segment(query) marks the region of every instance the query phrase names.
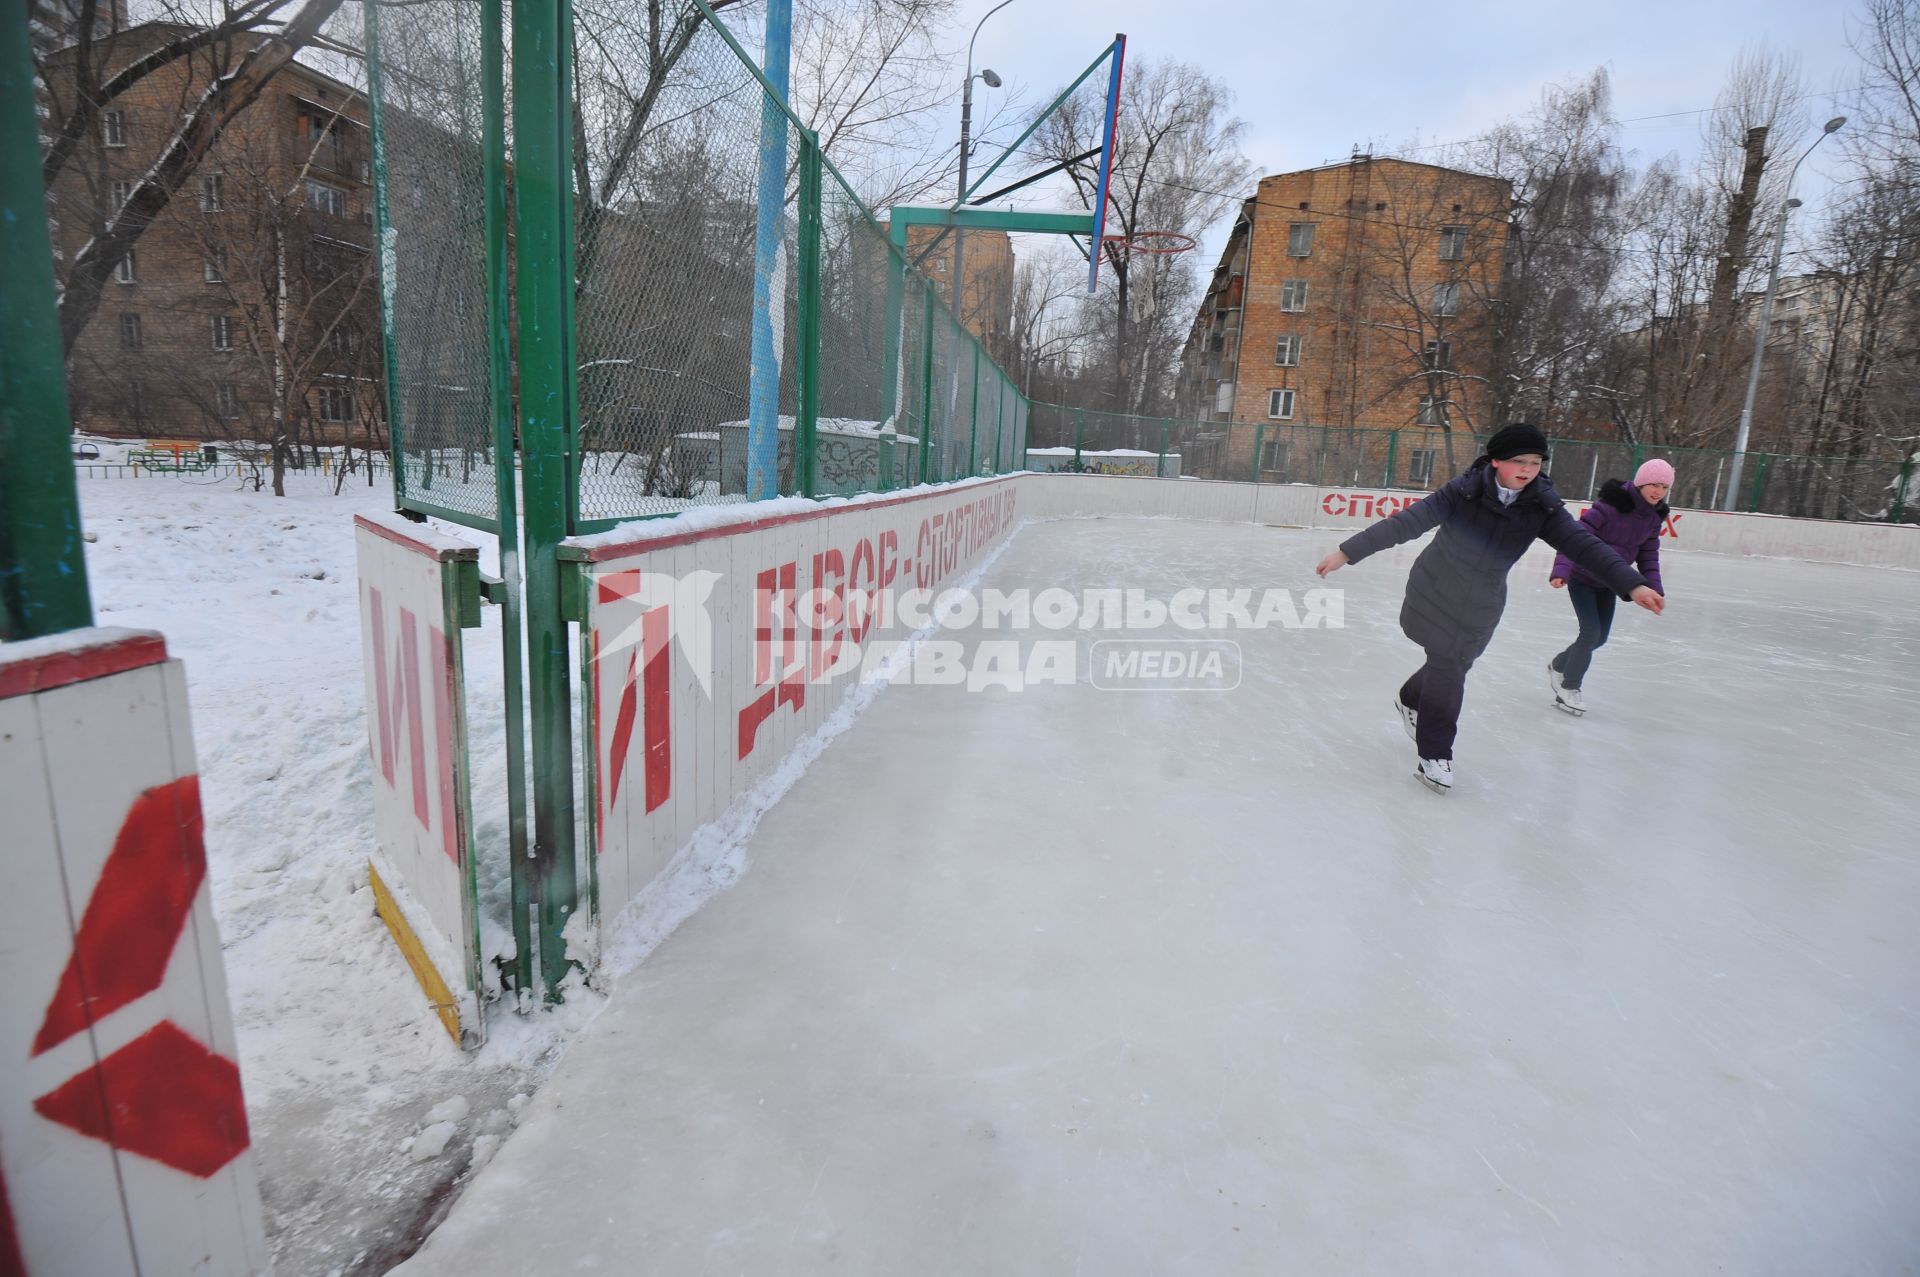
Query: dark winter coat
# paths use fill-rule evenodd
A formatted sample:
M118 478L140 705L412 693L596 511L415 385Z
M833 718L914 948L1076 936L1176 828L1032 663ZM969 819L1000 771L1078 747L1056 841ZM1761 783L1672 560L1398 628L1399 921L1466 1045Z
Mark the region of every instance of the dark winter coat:
M1339 546L1351 563L1439 528L1438 536L1420 554L1411 569L1400 624L1408 638L1436 655L1470 661L1486 650L1505 607L1507 573L1536 538L1548 542L1624 599L1645 582L1639 573L1571 516L1544 472L1522 490L1511 505L1503 505L1492 489L1497 481L1486 457L1481 457L1470 469L1421 501L1357 533Z
M1625 560L1634 563L1655 592L1664 593L1659 564L1659 537L1670 508L1665 502L1650 505L1637 487L1618 479L1606 480L1597 499L1581 517L1581 522ZM1551 578L1571 581L1597 588L1609 588L1602 582L1561 554L1554 561Z

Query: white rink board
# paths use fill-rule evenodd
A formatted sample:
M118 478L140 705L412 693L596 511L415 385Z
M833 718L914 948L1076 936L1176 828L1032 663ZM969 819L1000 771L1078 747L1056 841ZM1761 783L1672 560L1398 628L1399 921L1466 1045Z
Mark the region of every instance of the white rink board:
M1253 522L1314 529L1361 528L1429 495L1421 491L1156 479L1125 476L1047 475L1031 479L1042 487L1029 504L1031 513L1061 516L1136 515ZM1920 570L1920 525L1808 520L1769 515L1676 509L1663 530L1664 548L1840 564ZM1573 500L1568 506L1577 516L1591 503Z
M472 896L473 860L460 623L453 579L456 562L477 562L477 548L408 523L356 517L358 581L376 838L381 874L443 980L461 1001L460 1024L478 1030L478 941Z
M0 957L8 972L8 996L0 1002L0 1181L15 1236L0 1235L0 1270L40 1277L145 1273L244 1274L265 1272L268 1261L219 943L206 881L198 787L182 665L167 658L161 636L139 630L90 629L0 648L0 801L9 839L0 863Z
M591 550L584 662L592 707L593 830L602 920L612 918L665 868L673 853L778 765L797 743L820 727L858 680L858 668L831 675L835 660L905 636L897 617L876 617L866 626L845 612L816 626L791 603L817 589L844 601L849 590L898 591L950 587L1008 536L1021 515L1019 495L1030 478L1021 476L837 505L691 532L643 535L618 543L595 537ZM710 669L706 687L698 676L701 663Z

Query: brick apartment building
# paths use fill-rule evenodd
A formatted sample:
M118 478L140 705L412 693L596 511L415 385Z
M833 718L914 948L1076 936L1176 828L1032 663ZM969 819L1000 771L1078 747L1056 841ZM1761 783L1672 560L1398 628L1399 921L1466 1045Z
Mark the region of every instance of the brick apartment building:
M204 163L118 268L69 356L69 397L77 429L111 435L233 441L272 438L276 384L282 387L290 433L298 441L363 443L381 415L377 291L369 249L374 234L366 103L356 89L295 63L276 74L258 100L225 130ZM148 76L104 110L96 136L85 140L48 191L57 275L124 200L131 184L152 165L188 105L203 92L219 58L237 58L240 48L214 46ZM189 29L172 23L150 23L95 35L109 73ZM71 48L43 53L46 127L56 130L72 100Z
M964 325L979 338L991 357L1004 360L1011 321L1015 258L1009 234L1005 231L971 230L966 233L963 266L965 274L963 304L955 310ZM911 226L908 232L908 258L918 263L919 270L933 280L936 293L952 307L952 276L955 242L954 235L929 226Z
M1265 178L1242 208L1184 346L1178 395L1181 414L1205 421L1263 425L1261 471L1282 480L1289 476L1288 450L1307 426L1380 433L1350 436L1354 465L1396 445L1404 450L1395 477L1423 487L1432 480L1445 431L1484 431L1493 330L1492 307L1498 296L1509 229L1511 186L1503 180L1411 161L1357 154L1347 162ZM1255 430L1232 429L1225 464L1228 473L1247 475L1254 461ZM1407 436L1389 443L1395 429Z

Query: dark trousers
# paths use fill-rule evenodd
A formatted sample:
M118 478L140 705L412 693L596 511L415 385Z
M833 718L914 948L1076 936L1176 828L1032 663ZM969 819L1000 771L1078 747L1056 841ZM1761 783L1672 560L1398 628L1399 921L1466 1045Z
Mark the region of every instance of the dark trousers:
M1407 680L1400 692L1401 702L1417 712L1416 741L1419 756L1424 759L1450 759L1463 701L1466 676L1475 659L1443 656L1429 650L1426 663Z
M1561 673L1563 685L1571 689L1580 688L1595 651L1608 641L1618 599L1611 592L1569 580L1565 588L1579 622L1579 633L1573 643L1553 659L1552 667Z

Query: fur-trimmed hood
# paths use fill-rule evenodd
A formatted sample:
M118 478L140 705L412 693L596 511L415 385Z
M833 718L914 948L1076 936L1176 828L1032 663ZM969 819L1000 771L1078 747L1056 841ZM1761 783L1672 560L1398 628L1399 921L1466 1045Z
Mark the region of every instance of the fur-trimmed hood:
M1649 504L1636 487L1624 480L1611 478L1604 482L1596 498L1623 514L1632 514L1637 506L1645 506ZM1663 521L1670 513L1670 505L1663 500L1652 507Z

